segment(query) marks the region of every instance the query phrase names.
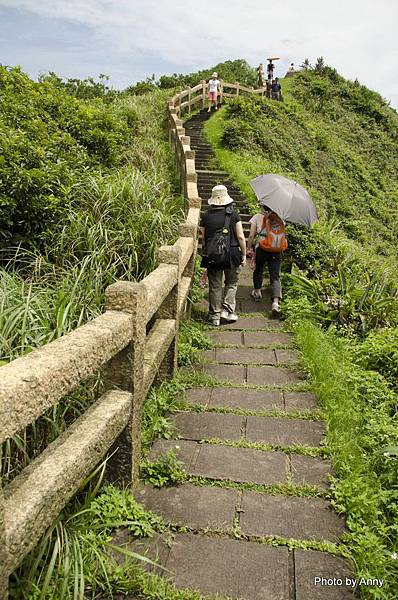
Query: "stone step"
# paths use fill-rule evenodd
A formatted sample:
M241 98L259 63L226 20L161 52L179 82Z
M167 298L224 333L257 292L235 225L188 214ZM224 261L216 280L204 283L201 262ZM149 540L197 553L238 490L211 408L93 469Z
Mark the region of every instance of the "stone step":
M154 443L149 454L149 460L155 460L163 456L171 450L175 452L178 459L182 462L187 473L195 476L218 480L227 480L239 483L252 483L262 485L271 485L284 484L290 481L297 485L309 484L325 489L329 488L328 476L332 471L330 461L315 457L301 455L292 453L288 454L281 452L270 452L249 448L238 448L225 445L202 443L184 440L159 440Z
M318 551L294 549L289 551L286 547L277 547L252 541L238 540L223 536L189 533L177 533L171 543L160 535L133 541L126 529L113 536L113 543L145 556L161 565L163 570L150 564L140 563L146 570L156 572L159 576L172 577L173 585L178 589L197 589L202 595L228 597L234 600L292 600L353 600L355 595L351 588L346 584L346 578L353 579L353 566L345 559ZM318 578L332 581L341 579L343 585L320 585ZM125 561L125 557L115 552L115 559Z
M260 537L278 536L288 539L337 542L344 531L344 520L332 512L330 503L322 499L314 498L288 497L280 495L273 496L244 490L242 494L237 490L185 484L161 489L142 484L135 495L137 501L144 505L146 509L156 513L173 525L189 527L193 529L216 529L225 533L232 532L235 518L238 518L240 529L244 535Z
M307 392L286 392L278 390L274 391L246 390L242 391L242 388L224 387L202 388L191 388L186 391L185 398L185 402L190 405L200 405L206 408L228 408L232 409L241 408L258 411L265 410L297 411L314 410L319 408L314 394ZM227 333L236 334L236 332L225 332Z
M298 360L298 354L295 350L275 349L270 349L248 348L243 347L239 348L217 348L205 351L202 354L206 361L221 364L266 364L271 365L286 364L295 364Z
M211 412L199 412L181 411L172 414L171 419L174 429L174 434L182 439L198 441L215 438L233 441L243 440L287 447L297 445L312 447L318 447L323 440L325 428L323 422L298 419L257 416L244 416ZM244 390L242 396L243 409L245 407Z
M220 382L230 383L244 385L277 386L288 386L300 383L304 378L303 374L283 367L265 366L228 365L206 364L197 368L197 371L202 371L203 373Z

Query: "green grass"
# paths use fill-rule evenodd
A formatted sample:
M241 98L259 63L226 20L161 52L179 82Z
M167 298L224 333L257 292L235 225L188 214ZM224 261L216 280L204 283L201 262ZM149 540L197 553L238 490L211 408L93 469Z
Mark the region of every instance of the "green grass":
M346 521L349 533L346 537L346 544L355 561L358 575L367 578L381 578L386 581L382 591L375 588L361 588L362 598L391 600L398 595L398 562L392 557L397 550L397 502L398 462L395 457L383 456L384 445L398 443L398 431L396 415L390 418L396 408L396 399L387 386L383 386L374 372L364 370L355 365L350 357L349 348L336 335L323 333L316 325L303 320L296 326L298 344L303 352L311 372L313 388L325 413L328 428L327 443L336 472L336 478L332 487L335 507L346 514Z

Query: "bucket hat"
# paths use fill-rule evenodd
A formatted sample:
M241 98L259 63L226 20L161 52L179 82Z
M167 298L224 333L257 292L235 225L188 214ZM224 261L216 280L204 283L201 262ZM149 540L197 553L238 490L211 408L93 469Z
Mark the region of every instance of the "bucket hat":
M217 72L213 72L212 77L218 77L218 73Z
M207 203L212 206L225 206L234 202L234 201L229 195L226 186L222 185L217 185L212 188L212 194Z

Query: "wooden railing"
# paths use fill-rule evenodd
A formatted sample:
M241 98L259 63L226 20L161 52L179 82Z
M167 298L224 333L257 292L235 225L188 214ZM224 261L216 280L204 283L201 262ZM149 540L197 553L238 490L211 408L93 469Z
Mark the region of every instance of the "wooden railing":
M188 298L194 272L201 201L198 196L195 157L180 118L182 112L191 110L199 101L204 107L206 99L206 82L185 90L170 100L168 107L168 129L181 179L181 190L185 198L185 220L180 226L180 236L174 245L159 248L159 266L141 282L118 281L106 289L105 313L67 335L0 368L0 444L25 429L67 394L102 369L108 390L37 458L24 469L11 483L0 489L0 600L7 599L8 577L35 546L47 528L74 495L86 477L114 446L118 448L108 467L121 479L133 486L137 480L140 458L141 416L143 403L152 384L173 377L176 368L178 324L189 310ZM222 83L221 98L247 93L264 93L236 84Z

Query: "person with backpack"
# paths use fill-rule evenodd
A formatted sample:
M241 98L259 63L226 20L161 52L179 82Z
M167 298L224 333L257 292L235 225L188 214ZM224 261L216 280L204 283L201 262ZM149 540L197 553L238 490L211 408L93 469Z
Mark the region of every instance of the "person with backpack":
M253 290L250 294L255 301L260 301L262 297L261 291L263 280L263 270L266 263L268 267L271 288L272 306L272 313L277 316L280 311L280 307L279 302L282 296L280 277L281 265L283 252L287 247L287 242L284 223L280 217L267 206L261 206L262 212L254 215L250 220L251 227L247 243L247 252L248 256L252 256L252 247L255 240L255 267L253 273Z
M280 98L281 87L279 83L278 78L272 80L271 91L271 98L277 100L281 99Z
M209 303L208 322L215 326L219 326L221 322L235 322L238 318L235 312L236 304L236 294L241 267L246 265L246 243L240 216L234 205L233 200L229 195L227 188L223 185L213 186L211 198L207 201L210 207L202 217L201 221L202 253L202 261L201 266L207 269L209 288Z

